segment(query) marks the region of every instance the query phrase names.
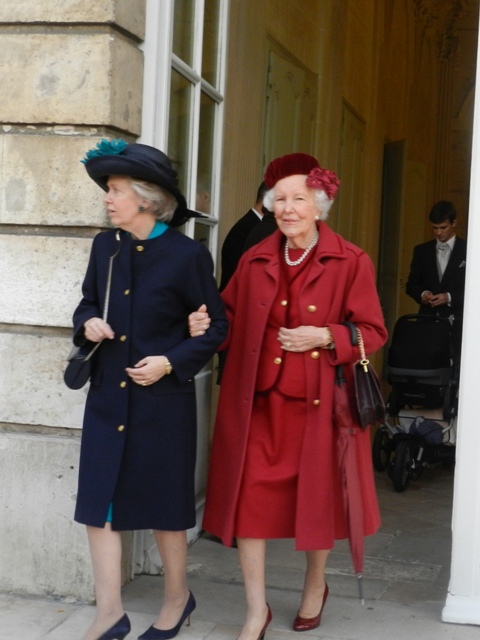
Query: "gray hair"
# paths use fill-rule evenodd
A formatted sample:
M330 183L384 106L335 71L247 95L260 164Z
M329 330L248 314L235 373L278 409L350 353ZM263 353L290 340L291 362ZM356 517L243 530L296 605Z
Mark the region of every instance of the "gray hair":
M325 191L318 189L314 189L314 199L316 207L320 210L319 220L326 220L328 216L328 213L334 201L333 199L329 199ZM263 199L263 206L270 211L274 211L274 197L275 187L274 187L268 191L267 191Z
M167 223L171 221L178 205L176 198L167 190L153 183L132 178L130 178L132 188L139 197L147 200L150 204L152 213L154 213L158 220Z

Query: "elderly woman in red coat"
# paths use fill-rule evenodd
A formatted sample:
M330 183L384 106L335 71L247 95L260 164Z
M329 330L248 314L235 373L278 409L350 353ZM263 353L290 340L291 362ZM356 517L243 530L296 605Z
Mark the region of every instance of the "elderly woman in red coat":
M340 183L333 172L320 168L315 158L298 152L271 161L264 178L269 190L263 204L275 214L279 230L244 254L229 284L222 294L230 324L229 337L223 346L229 349L221 386L213 443L203 526L229 546L236 537L246 591L247 617L238 640L263 639L272 615L265 598L265 563L266 539L294 537L297 549L306 551L307 566L302 599L292 627L298 632L318 628L328 592L325 576L326 559L336 539L348 537L336 449L336 432L332 420L336 364L352 364L360 358L358 348L351 345L350 332L342 323L348 320L361 330L367 354L383 346L387 337L376 289L373 265L365 252L338 236L324 222ZM359 476L363 505L364 535L374 534L380 524L371 465L369 433L359 431L356 439ZM199 336L209 323L203 307L190 318L192 335Z

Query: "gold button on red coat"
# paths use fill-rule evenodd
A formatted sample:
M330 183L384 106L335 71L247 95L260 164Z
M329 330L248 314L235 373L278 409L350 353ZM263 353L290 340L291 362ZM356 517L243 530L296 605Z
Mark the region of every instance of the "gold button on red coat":
M311 358L314 359L318 359L320 356L320 352L316 351L313 351L311 354Z
M312 313L316 311L317 309L318 308L314 305L309 305L307 308L308 311Z
M276 365L280 365L282 362L282 358L278 357L277 356L274 360L274 362Z
M286 307L288 305L288 301L286 300L282 300L280 303L281 306Z
M313 401L313 405L318 406L320 403L320 399L316 399Z
M119 425L117 428L118 431L121 432L125 429L125 426L123 425Z

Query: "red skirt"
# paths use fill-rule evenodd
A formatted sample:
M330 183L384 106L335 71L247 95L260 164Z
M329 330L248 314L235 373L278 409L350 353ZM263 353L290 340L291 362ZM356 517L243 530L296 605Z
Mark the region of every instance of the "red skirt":
M306 424L306 399L286 397L275 390L265 394L257 394L254 401L245 462L236 516L235 537L242 537L267 539L278 538L295 538L295 516L297 504L297 480Z

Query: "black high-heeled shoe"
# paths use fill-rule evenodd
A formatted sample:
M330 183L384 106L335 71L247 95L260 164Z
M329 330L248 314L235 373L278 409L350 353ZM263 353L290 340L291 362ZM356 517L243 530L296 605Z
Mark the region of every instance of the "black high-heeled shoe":
M123 640L130 633L131 629L131 624L127 614L123 614L125 615L114 625L101 636L97 640Z
M187 626L190 626L190 616L196 607L196 602L194 597L190 590L188 600L179 621L176 626L170 629L166 630L157 629L152 625L145 633L138 637L138 640L168 640L175 637L179 632L184 622L187 621Z

